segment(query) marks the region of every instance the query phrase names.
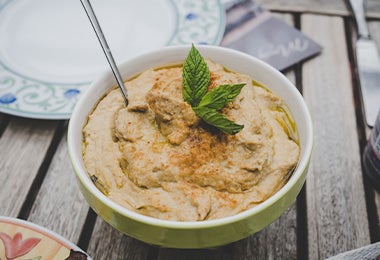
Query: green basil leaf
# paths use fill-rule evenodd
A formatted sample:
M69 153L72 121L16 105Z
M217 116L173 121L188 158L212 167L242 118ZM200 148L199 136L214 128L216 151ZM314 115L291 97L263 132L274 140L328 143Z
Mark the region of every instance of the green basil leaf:
M194 112L207 123L216 127L222 131L223 132L228 134L233 135L241 131L244 127L244 125L240 125L235 123L227 118L227 117L220 113L215 109L207 107L193 107Z
M207 92L210 79L210 72L207 64L197 49L196 49L193 44L183 65L183 89L182 91L185 102L189 103L193 107L198 105L202 98Z
M221 85L215 88L209 92L203 97L198 106L202 106L212 108L218 110L219 110L226 106L229 102L233 101L240 92L241 90L245 85L245 83L241 83L243 84L229 84Z

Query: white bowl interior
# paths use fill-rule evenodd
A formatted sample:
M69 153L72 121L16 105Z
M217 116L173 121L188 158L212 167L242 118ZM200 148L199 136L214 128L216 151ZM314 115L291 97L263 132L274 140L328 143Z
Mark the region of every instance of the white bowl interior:
M134 219L155 225L172 226L186 228L199 228L203 226L218 225L229 222L232 222L247 215L252 214L263 209L284 195L302 174L307 167L311 155L312 145L312 128L311 119L305 103L300 93L288 79L281 73L270 66L251 56L233 50L215 46L198 46L197 48L205 58L209 58L216 62L224 65L230 70L250 75L254 79L263 84L275 93L283 98L287 104L296 122L300 138L301 154L298 166L289 180L282 189L261 204L255 207L234 216L219 219L200 222L182 222L161 220L141 215L126 209L120 206L109 199L98 190L92 182L87 174L82 158L82 129L87 120L87 116L99 100L109 88L116 85L113 75L110 71L105 72L100 78L93 82L86 92L81 97L74 110L70 120L68 134L68 143L70 156L77 176L87 188L100 199L115 210ZM124 80L128 79L149 68L154 68L181 62L185 59L191 46L177 46L173 47L166 47L154 52L142 55L118 65Z

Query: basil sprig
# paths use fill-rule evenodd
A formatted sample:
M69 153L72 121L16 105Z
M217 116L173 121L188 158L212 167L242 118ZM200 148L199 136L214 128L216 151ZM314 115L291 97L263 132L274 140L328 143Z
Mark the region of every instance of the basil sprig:
M210 72L207 64L193 44L186 59L183 66L183 90L182 90L184 101L191 105L195 113L207 123L218 128L225 133L233 135L239 132L243 129L244 125L240 125L230 120L224 115L218 112L230 102L234 100L246 83L238 84L229 84L221 85L208 92L208 86L210 82Z

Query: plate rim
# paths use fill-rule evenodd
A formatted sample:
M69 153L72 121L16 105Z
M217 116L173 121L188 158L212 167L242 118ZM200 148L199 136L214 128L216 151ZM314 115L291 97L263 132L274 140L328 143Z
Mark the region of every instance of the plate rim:
M81 95L92 82L62 83L47 82L42 80L31 78L14 71L7 69L7 65L0 59L0 113L33 119L56 120L63 120L70 119L71 114L77 102ZM28 105L23 105L27 108L21 108L19 107L26 103L21 102L17 102L17 97L14 93L21 89L20 82L23 83L27 82L31 84L39 84L43 88L57 88L53 91L60 91L59 97L66 97L66 92L71 91L72 93L68 95L67 99L57 100L65 102L62 106L66 108L65 111L59 112L55 112L51 110L43 111L42 109L36 110L27 109ZM208 42L197 42L199 43L209 45L219 45L224 34L226 21L226 14L221 0L213 0L211 3L210 0L203 0L204 3L215 5L219 8L217 9L218 19L216 24L217 30L215 30L211 40ZM179 16L183 14L178 10L181 5L185 5L187 0L167 0L172 6L176 13L175 14L177 22L173 34L162 47L174 45L189 44L191 42L175 44L173 41L178 33ZM6 83L9 71L14 76L18 78L14 79L14 85L10 86L6 86L7 82ZM13 1L10 0L0 0L0 11ZM17 90L12 92L10 88L14 88ZM190 8L188 15L191 15ZM1 84L5 85L2 88Z
M58 243L62 245L68 249L71 249L85 253L87 255L87 259L92 260L91 256L89 256L87 252L86 252L78 246L69 240L65 238L61 235L45 227L44 227L32 222L18 218L11 217L7 216L0 216L0 223L3 223L7 224L7 223L19 226L26 229L31 230L45 236L46 237L53 240Z

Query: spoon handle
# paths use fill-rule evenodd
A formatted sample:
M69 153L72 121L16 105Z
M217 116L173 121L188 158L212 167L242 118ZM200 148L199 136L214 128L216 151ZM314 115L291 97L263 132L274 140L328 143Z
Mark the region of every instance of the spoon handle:
M100 43L109 64L114 75L118 85L120 88L125 99L125 102L127 106L128 104L128 95L121 76L110 49L105 38L96 16L89 0L81 0L81 2L85 10L93 28Z

